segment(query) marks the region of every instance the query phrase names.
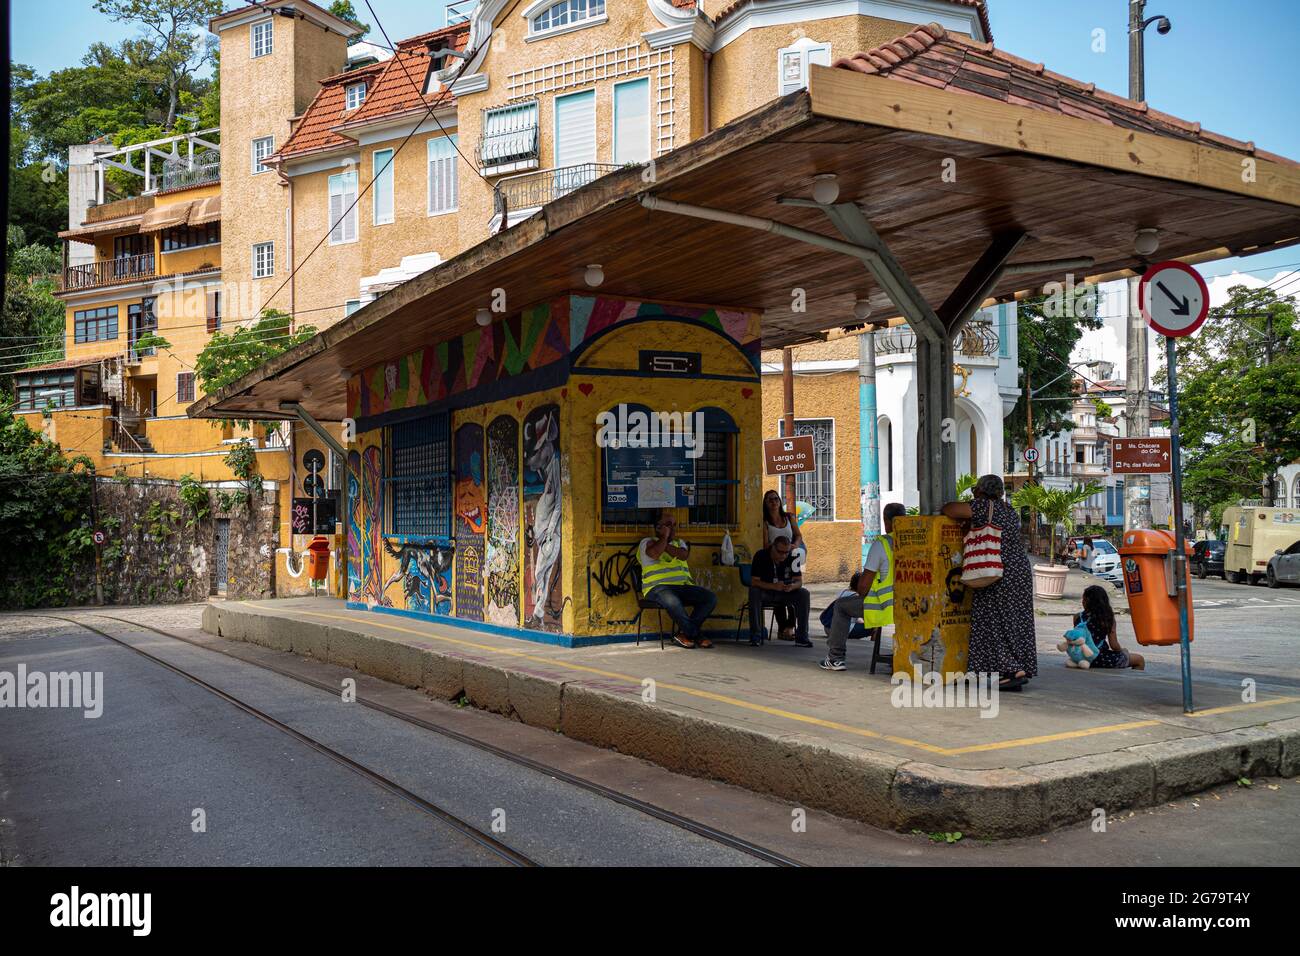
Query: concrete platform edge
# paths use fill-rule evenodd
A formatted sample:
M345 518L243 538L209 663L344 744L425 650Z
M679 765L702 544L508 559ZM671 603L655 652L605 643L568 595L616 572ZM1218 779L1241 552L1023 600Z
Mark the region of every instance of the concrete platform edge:
M992 770L973 770L945 767L884 753L865 752L799 733L770 734L647 705L631 690L620 693L529 670L378 637L335 625L316 624L215 602L204 608L202 626L209 633L343 666L447 700L458 701L597 746L639 757L675 772L716 780L877 826L900 830L953 831L976 837L1013 837L1039 833L1082 820L1159 803L1245 777L1300 774L1300 718L1284 719L1256 727L1134 746L1120 751Z

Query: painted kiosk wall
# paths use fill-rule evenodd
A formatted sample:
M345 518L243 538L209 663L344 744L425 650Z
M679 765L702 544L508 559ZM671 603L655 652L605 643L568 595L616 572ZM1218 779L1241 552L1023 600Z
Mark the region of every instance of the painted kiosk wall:
M758 312L571 294L498 318L486 327L366 369L349 380L348 409L358 428L348 455L348 606L434 618L570 646L626 639L635 633L636 603L629 576L638 542L650 533L648 501L673 500L695 580L720 597L710 630L731 631L744 598L737 571L718 562L723 533L730 533L739 562L761 547L761 413ZM618 420L619 408L672 414L674 421L703 424L704 434L694 448L647 449L629 458L627 435L617 435L614 449L597 446L601 420Z

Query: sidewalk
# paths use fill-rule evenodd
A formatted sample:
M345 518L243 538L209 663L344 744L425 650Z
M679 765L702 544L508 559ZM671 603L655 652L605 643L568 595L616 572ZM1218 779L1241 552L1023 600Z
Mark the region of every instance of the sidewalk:
M363 672L652 761L677 772L716 779L880 826L998 836L1029 834L1088 817L1097 806L1111 812L1160 802L1242 776L1300 774L1300 699L1290 687L1259 685L1257 701L1243 704L1239 685L1225 679L1196 681L1197 714L1183 715L1175 649L1153 648L1148 672L1078 672L1056 665L1055 626L1044 624L1040 641L1040 676L1024 691L985 699L984 717L976 706L921 706L927 699L892 688L889 674L868 674L869 644L851 642L849 672L828 674L815 666L825 652L820 627L813 625L813 650L779 640L759 649L722 640L714 650L659 649L658 642L566 649L435 623L349 610L333 599L296 598L271 601L212 603L203 612L205 631L355 668Z

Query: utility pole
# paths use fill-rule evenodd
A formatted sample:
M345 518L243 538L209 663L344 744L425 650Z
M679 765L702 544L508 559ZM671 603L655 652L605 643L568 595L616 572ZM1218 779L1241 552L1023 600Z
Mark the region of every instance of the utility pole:
M783 430L787 438L794 438L795 430L794 405L793 350L789 347L784 347L783 354ZM796 476L792 473L785 476L783 494L785 507L790 514L796 513Z
M870 546L881 532L880 482L877 422L875 333L873 327L868 326L858 335L859 375L860 464L861 559L865 563Z
M1138 298L1139 275L1129 279L1128 292L1126 351L1126 437L1149 437L1150 428L1149 367L1147 327L1142 315ZM1144 30L1154 22L1161 36L1171 30L1170 21L1164 16L1145 17L1145 0L1129 0L1129 98L1136 101L1145 101L1144 52ZM1150 496L1150 477L1143 475L1129 475L1125 481L1126 529L1152 527Z
M1032 385L1030 369L1026 366L1025 373L1025 392L1027 427L1027 438L1026 451L1035 447L1034 442L1032 407ZM1036 552L1037 513L1031 506L1029 517L1030 554ZM1028 477L1027 484L1035 484L1035 462L1026 457Z

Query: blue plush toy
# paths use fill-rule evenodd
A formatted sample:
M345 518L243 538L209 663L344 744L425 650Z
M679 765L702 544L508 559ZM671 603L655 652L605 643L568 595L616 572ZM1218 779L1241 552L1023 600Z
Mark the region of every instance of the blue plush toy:
M1066 667L1088 669L1091 665L1091 661L1098 656L1098 650L1085 618L1081 618L1080 622L1064 633L1062 642L1057 645L1059 650L1064 651L1068 656Z

